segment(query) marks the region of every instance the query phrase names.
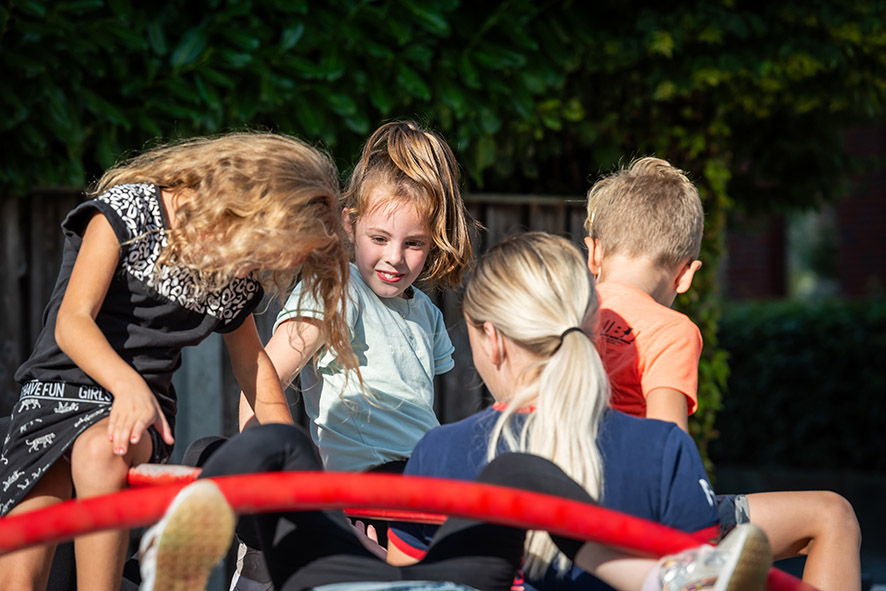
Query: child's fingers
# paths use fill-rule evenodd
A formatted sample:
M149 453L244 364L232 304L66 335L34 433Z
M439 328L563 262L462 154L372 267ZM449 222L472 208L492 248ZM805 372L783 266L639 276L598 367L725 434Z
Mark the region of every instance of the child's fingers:
M166 419L162 412L158 412L159 420L155 422L155 426L159 426L159 431L162 438L165 442L171 445L174 444L174 438L173 433Z
M128 449L128 445L129 429L119 423L114 430L112 438L113 452L116 455L124 455Z
M366 528L366 536L370 539L377 543L378 541L378 537L376 529L373 525L369 524Z
M131 444L137 444L140 440L142 436L146 429L145 424L141 420L137 420L133 426L128 439Z

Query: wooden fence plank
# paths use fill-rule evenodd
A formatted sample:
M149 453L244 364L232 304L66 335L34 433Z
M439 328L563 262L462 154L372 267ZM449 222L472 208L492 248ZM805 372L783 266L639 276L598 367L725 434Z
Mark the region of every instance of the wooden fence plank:
M19 200L15 198L8 198L0 202L0 227L3 249L0 259L0 324L0 378L0 415L4 416L10 413L13 405L18 398L18 387L13 377L24 356L25 341L29 343L22 311L21 280L25 272L25 264L22 244L23 240L20 217Z

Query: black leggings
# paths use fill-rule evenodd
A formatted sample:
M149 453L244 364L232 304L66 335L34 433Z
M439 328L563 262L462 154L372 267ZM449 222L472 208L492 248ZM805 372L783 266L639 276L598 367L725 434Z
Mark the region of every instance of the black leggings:
M510 589L514 575L521 563L526 530L451 517L438 530L423 560L412 565L400 567L390 565L373 555L364 547L341 511L292 511L244 516L239 527L246 527L257 533L275 588L279 591L295 591L327 584L372 581L430 580L455 582L485 591ZM323 469L307 435L300 428L283 425L267 425L248 429L222 445L206 462L200 477L208 477L271 471L311 471ZM544 459L526 454L505 454L495 459L480 474L477 481L526 489L592 503L587 492L552 463ZM581 546L581 542L555 536L555 541L562 552L572 559Z

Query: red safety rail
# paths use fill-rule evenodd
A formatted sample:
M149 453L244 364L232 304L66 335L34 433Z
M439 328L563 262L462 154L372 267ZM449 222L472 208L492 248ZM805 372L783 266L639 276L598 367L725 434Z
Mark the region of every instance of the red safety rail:
M255 513L297 510L340 509L347 507L408 510L464 517L512 526L547 530L554 533L654 556L676 553L699 543L692 536L652 522L600 507L548 495L486 484L402 475L305 472L278 472L213 478L237 513ZM109 495L65 502L41 509L0 519L0 554L43 543L60 541L101 530L140 527L159 521L173 497L185 484L168 484L134 488ZM814 591L812 587L777 569L771 569L767 581L769 591Z
M152 486L177 483L184 484L191 482L197 478L201 472L200 468L181 465L176 465L144 463L130 469L128 476L128 482L130 486ZM432 524L442 524L447 516L436 513L423 513L414 511L393 509L345 508L344 511L348 516L359 519L372 519L389 521L412 522Z

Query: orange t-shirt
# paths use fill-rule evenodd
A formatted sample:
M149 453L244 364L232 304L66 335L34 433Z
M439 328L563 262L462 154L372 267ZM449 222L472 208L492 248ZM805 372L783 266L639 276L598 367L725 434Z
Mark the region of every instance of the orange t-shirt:
M624 284L606 282L597 285L601 306L598 347L612 386L612 407L635 416L646 417L646 394L657 388L670 388L686 394L689 415L696 411L698 367L702 346L700 330L687 316L660 304L645 292Z

